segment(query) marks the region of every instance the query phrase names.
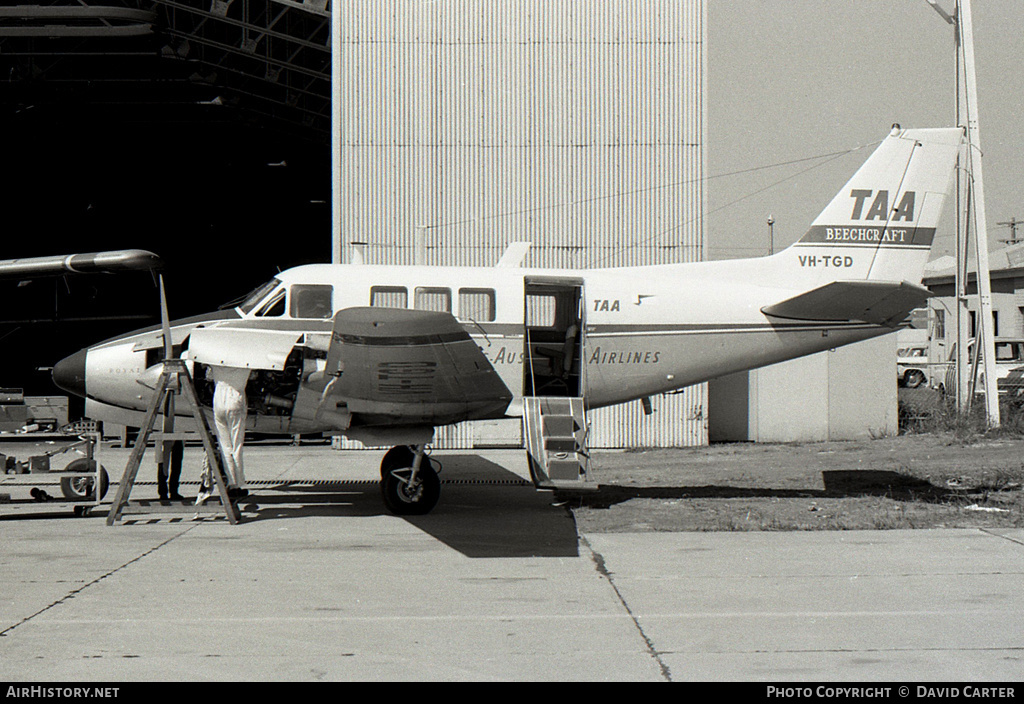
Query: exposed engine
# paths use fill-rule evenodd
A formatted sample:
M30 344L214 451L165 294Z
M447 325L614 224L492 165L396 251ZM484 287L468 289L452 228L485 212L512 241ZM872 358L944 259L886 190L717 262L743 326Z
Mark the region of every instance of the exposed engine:
M282 370L253 370L246 386L246 392L249 412L264 415L287 416L291 414L302 379L316 369L316 359L325 357L325 353L302 346L295 346L288 356ZM207 365L196 365L194 379L197 395L202 405L211 407L214 393L214 383L207 378Z

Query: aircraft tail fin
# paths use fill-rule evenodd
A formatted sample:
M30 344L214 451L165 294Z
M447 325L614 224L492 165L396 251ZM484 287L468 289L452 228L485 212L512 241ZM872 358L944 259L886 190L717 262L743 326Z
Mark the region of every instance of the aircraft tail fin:
M896 126L813 222L808 232L787 251L787 261L796 258L788 265L802 284L824 284L831 280L864 280L920 283L946 197L951 189L957 156L963 137L962 128L904 129Z

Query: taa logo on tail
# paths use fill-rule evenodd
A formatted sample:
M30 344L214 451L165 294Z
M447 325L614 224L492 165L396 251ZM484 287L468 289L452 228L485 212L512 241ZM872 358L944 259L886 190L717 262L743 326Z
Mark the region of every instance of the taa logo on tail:
M852 189L850 195L854 200L851 220L861 220L865 204L874 195L872 202L863 218L865 220L876 220L887 221L889 206L889 192L885 190L874 191L867 189ZM891 220L894 222L902 220L909 222L914 221L915 199L915 191L906 191L899 203L893 210Z

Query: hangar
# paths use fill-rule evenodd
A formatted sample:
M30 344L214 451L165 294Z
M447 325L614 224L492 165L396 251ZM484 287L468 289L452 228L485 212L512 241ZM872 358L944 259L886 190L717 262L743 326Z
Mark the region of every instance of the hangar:
M706 0L679 0L669 3L620 0L511 0L499 3L406 3L396 0L359 0L342 5L339 67L340 228L346 249L351 246L347 233L358 233L368 263L493 265L511 241L533 241L524 266L587 267L699 261L704 259ZM639 402L590 413L592 447L695 445L706 443L706 387L702 385L652 400L652 414ZM518 441L518 423L465 425L439 430L439 445Z
M285 267L330 258L328 236L293 238L293 232L330 232L329 55L323 9L292 2L185 2L41 0L0 6L0 125L3 129L5 182L3 194L4 257L129 248L144 241L161 250L173 317L202 313L249 290ZM26 395L46 396L55 393L46 367L82 345L159 321L158 293L150 274L140 273L115 277L4 283L0 336L3 340L5 371L0 386L23 387ZM71 416L83 412L77 399L71 399Z
M659 3L513 0L483 9L473 4L357 0L341 5L338 159L340 243L330 242L331 46L329 0L54 0L0 8L0 68L9 77L1 100L6 133L27 136L17 144L16 169L27 175L11 193L12 217L25 234L18 246L89 241L91 248L165 242L173 316L189 315L255 286L279 268L328 259L333 244L375 263L492 264L511 241L532 240L528 265L581 266L697 261L705 258L706 0ZM703 385L592 415L592 447L699 445L708 442L708 389ZM155 302L97 291L84 312L81 292L20 291L58 341L53 360L108 331L124 329L124 319L155 318ZM437 438L442 446L515 441L518 430L485 426L451 429ZM26 339L24 321L10 321L13 335ZM189 269L187 280L175 281L175 266Z

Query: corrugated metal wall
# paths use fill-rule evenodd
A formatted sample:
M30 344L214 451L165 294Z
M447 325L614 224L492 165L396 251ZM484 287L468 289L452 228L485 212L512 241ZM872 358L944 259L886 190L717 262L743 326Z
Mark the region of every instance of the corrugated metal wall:
M489 266L495 263L510 241L527 240L535 243L523 265L543 267L619 266L703 260L706 0L349 0L334 5L340 15L340 115L338 123L341 252L349 258L352 241L363 242L366 262ZM598 446L681 445L706 443L705 386L658 398L655 415L644 417L639 403L592 413L593 440ZM471 431L442 431L441 443L465 444Z

